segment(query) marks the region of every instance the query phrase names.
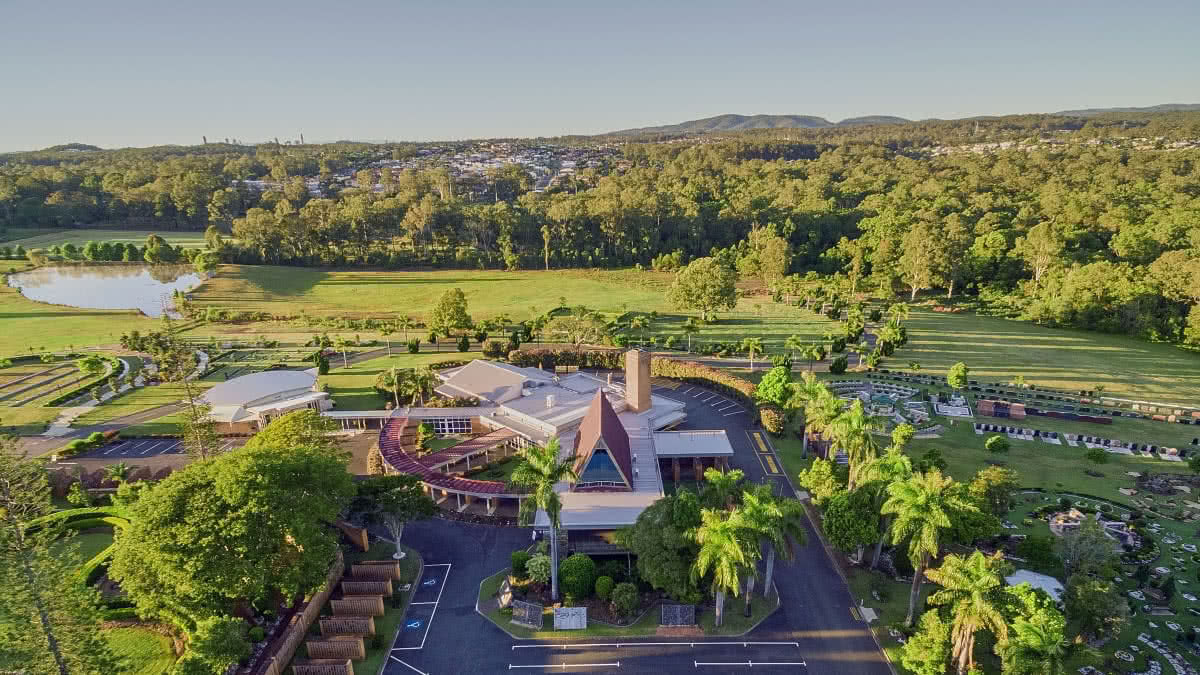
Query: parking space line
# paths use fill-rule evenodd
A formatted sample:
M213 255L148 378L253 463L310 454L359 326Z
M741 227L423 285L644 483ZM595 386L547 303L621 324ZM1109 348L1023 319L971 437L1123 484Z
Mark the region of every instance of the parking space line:
M434 607L432 612L426 624L425 631L422 637L421 644L416 647L392 647L391 651L418 650L423 649L425 643L435 617L443 593L453 564L447 563L441 563L439 564L426 564L422 567L432 568L433 567L445 567L446 569L443 575L437 598L433 601ZM409 603L412 604L429 604L427 603Z
M407 667L417 673L421 675L430 675L422 671L421 671L400 659L394 656L389 654L389 658Z
M738 414L745 412L743 409L739 409L733 412L724 414L723 416L730 416Z
M118 443L101 453L106 456L117 450L125 445L124 443Z
M567 649L571 648L590 649L602 647L618 647L669 646L681 646L686 645L694 648L698 645L702 647L713 646L788 646L799 648L799 643L794 641L700 641L655 642L647 641L614 642L608 643L568 643L546 644L515 644L510 647L514 650L519 649Z
M620 668L620 661L613 663L598 663L576 664L568 664L564 662L557 665L549 664L525 665L519 665L509 664L509 669L533 668L550 669L584 668L603 667L609 668L612 667Z

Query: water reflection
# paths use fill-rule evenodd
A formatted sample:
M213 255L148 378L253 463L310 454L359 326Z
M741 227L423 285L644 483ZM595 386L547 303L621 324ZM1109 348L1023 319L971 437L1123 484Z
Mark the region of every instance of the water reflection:
M170 310L170 299L175 290L190 290L204 279L189 265L122 265L71 265L40 268L8 276L9 285L18 289L26 298L37 301L80 308L99 309L136 309L151 317L159 317L165 312L177 319L179 315Z

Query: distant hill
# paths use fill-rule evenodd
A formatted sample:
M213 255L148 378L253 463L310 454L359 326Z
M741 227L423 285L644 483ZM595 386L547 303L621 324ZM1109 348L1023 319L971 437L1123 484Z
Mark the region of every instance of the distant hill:
M668 134L687 134L738 131L750 129L779 128L824 128L837 126L852 125L903 123L909 121L902 118L889 116L869 116L847 119L835 124L822 117L806 115L749 115L725 114L712 117L673 124L622 130L610 133L614 135Z
M1200 104L1187 104L1174 103L1170 104L1162 104L1145 107L1123 107L1095 108L1060 111L1052 114L1064 116L1092 116L1109 113L1154 113L1177 112L1189 112L1200 111Z
M44 149L43 152L77 151L98 151L102 149L98 146L80 143L69 143L52 146Z

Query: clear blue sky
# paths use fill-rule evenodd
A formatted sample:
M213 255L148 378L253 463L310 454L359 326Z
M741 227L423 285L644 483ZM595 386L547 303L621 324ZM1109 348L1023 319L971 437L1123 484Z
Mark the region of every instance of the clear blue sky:
M257 141L272 138L417 140L589 133L675 122L725 113L813 114L833 120L867 114L944 118L1096 107L1200 101L1200 2L1193 0L884 1L668 2L614 0L535 2L515 0L408 2L403 0L163 2L8 0L0 3L0 150L30 149L73 140L109 147L200 142L201 136Z

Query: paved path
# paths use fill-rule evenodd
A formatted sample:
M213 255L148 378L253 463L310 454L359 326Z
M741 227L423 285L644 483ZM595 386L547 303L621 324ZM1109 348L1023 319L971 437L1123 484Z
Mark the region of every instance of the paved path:
M776 563L776 584L783 599L783 607L745 638L678 640L655 638L636 640L590 639L557 641L515 640L475 613L479 581L507 567L510 552L530 543L530 529L502 528L438 520L415 523L406 528L403 543L418 550L441 587L433 604L416 605L409 616L416 627L403 630L383 672L389 675L464 673L537 672L688 673L815 673L834 675L890 675L890 669L865 625L850 612L854 602L834 565L808 523L809 543L792 563ZM673 389L656 387L655 394L683 401L690 417L684 428L725 428L736 452L731 466L744 470L751 481L774 483L779 494L793 494L768 443L760 448L749 415L737 404L699 388L682 385Z

